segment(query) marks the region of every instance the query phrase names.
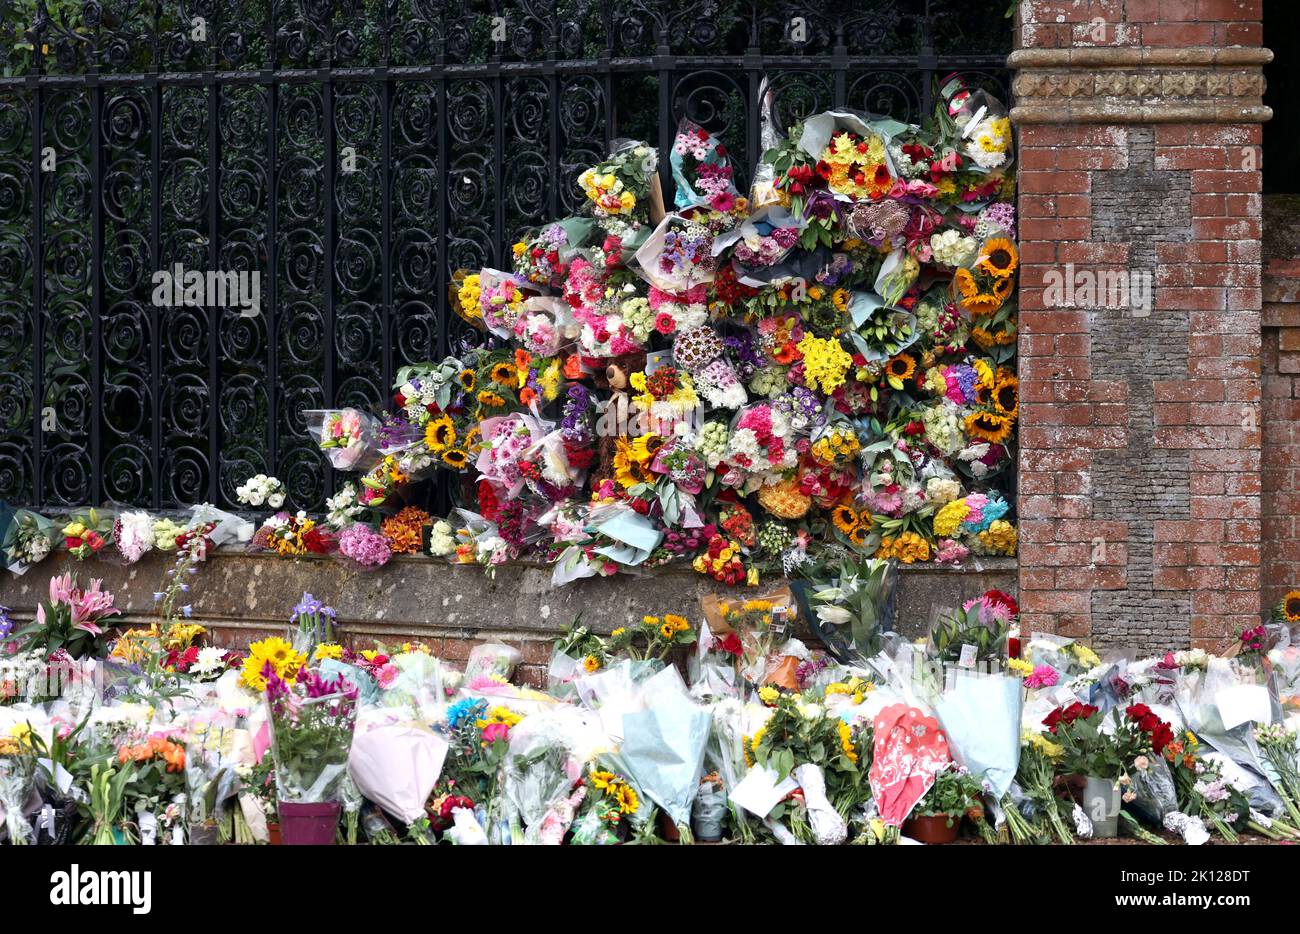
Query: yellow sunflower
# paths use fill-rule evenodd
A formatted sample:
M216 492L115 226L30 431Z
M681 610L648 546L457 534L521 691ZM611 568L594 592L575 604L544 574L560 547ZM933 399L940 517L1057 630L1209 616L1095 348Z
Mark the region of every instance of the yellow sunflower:
M858 524L858 513L850 506L841 504L832 510L831 519L836 528L845 535L851 535Z
M964 427L969 435L974 438L991 443L1000 443L1006 440L1011 433L1013 421L1006 416L994 412L980 411L967 416L964 423Z
M489 372L489 378L494 382L500 385L507 386L513 386L517 380L517 370L513 364L505 362L501 362L493 366Z
M1015 376L1005 376L993 389L991 397L994 406L999 413L1010 418L1017 418L1019 406L1019 382Z
M1004 303L1010 296L1014 290L1014 280L1009 278L1004 279L995 279L993 285L992 294Z
M436 453L443 451L456 442L457 434L454 424L449 416L443 415L432 420L427 424L425 432L425 444L429 451Z
M1300 590L1294 590L1287 593L1283 599L1281 605L1284 616L1289 623L1300 622Z
M973 298L979 291L978 287L970 270L963 268L958 268L954 275L954 282L960 294L965 298Z
M901 390L905 381L912 377L916 369L916 359L906 353L899 353L888 361L884 369L885 376L890 385L896 389Z
M474 370L470 369L464 369L459 375L459 380L463 389L467 392L473 392L477 383L477 376Z
M963 298L961 302L963 308L976 315L987 314L997 310L1002 305L1003 300L993 293L981 293L968 297Z
M457 470L464 468L468 462L469 456L465 450L460 448L450 448L440 454L441 460L450 467Z
M625 490L641 484L653 483L653 475L648 467L651 456L645 452L644 446L640 452L630 443L620 438L616 443L616 452L614 458L615 479Z
M1013 242L1005 238L993 238L984 245L976 262L976 267L987 274L999 279L1009 278L1018 266L1018 252Z
M854 546L861 547L865 544L867 536L870 531L870 524L865 525L859 525L852 530L848 536Z

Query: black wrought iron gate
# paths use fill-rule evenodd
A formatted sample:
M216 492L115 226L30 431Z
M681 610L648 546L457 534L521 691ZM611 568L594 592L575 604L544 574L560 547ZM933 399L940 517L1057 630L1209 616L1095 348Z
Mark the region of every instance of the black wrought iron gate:
M284 479L296 507L319 507L331 482L300 421L302 409L384 402L395 367L445 353L459 339L445 308L454 270L502 264L518 230L575 209L575 175L619 137L649 138L664 154L684 113L723 135L743 172L759 157L758 87L768 77L781 130L805 113L840 105L916 120L930 110L937 80L953 70L1005 94L1006 2L665 0L106 0L0 0L0 499L50 508L109 502L165 509L204 500L226 504L246 476L263 471ZM261 285L258 309L158 306L153 275L181 264L184 270L258 272Z

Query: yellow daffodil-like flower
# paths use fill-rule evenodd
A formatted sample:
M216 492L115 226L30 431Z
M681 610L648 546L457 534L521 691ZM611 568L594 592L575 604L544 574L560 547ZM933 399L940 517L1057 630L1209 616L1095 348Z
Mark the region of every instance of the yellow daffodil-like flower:
M854 763L858 762L859 757L854 744L851 730L849 726L841 720L837 725L841 749L842 752L849 761Z
M343 656L343 649L341 645L334 643L321 643L316 648L313 654L313 660L318 662L327 659L341 660Z
M796 346L803 356L805 379L807 385L828 395L844 384L847 371L852 364L852 357L842 346L838 339L821 339L810 333L805 334Z
M969 505L962 499L950 501L942 506L933 519L933 528L935 536L943 538L954 536L969 513Z
M1078 642L1074 642L1071 646L1073 652L1081 665L1087 668L1092 668L1101 664L1101 659L1090 647Z
M599 658L594 655L586 655L583 660L583 668L589 673L595 673L601 666Z
M1011 556L1015 555L1017 544L1017 533L1015 527L1005 520L1000 519L994 521L988 529L979 533L979 540L983 546L993 553Z
M1008 658L1006 665L1008 670L1023 679L1032 673L1034 669L1033 665L1023 659L1015 658Z
M758 692L759 699L765 704L770 706L776 704L780 697L780 693L776 688L769 685L760 688Z

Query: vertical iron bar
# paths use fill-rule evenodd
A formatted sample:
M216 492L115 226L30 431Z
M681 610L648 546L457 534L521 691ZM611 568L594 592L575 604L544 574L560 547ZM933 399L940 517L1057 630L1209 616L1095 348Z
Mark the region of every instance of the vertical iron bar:
M91 368L91 381L90 392L92 407L87 413L90 424L91 469L90 501L92 505L101 505L103 485L103 441L102 437L103 387L102 335L104 306L103 281L104 243L103 190L103 87L96 79L91 91L91 134L90 143L92 207L92 262L91 266L92 320L90 356ZM89 72L97 79L98 66L93 54Z
M381 109L382 117L381 134L381 182L382 198L381 239L382 301L380 318L381 338L381 403L386 399L393 380L394 365L393 356L393 328L392 207L393 190L392 167L392 102L393 82L386 76L381 84Z
M558 3L553 0L550 6L550 30L548 38L547 67L546 77L549 115L548 130L548 218L558 218L561 214L559 197L561 184L560 134L559 129L560 87L556 67L559 52L560 34ZM504 122L504 114L498 121Z
M163 130L162 110L164 103L163 89L159 77L161 69L161 52L159 38L159 4L154 4L153 55L150 95L152 109L150 129L150 174L152 189L150 220L150 247L153 270L162 269L162 205L163 189L162 170L163 148L162 140ZM151 301L149 306L151 342L150 351L151 435L150 452L151 486L150 503L155 510L162 507L163 468L162 411L162 355L164 316L162 309Z
M271 0L267 5L267 32L266 39L271 77L266 89L268 106L267 149L267 169L268 210L266 240L266 287L261 311L267 333L268 377L265 382L267 397L267 473L277 474L279 461L278 334L278 275L277 264L278 210L278 83L275 79L278 62L275 27L275 3Z
M324 302L323 394L325 408L334 406L335 380L334 356L335 340L335 304L334 271L336 224L335 209L336 161L336 144L334 120L334 82L330 62L326 61L327 72L322 97L324 124L323 140L324 254L323 276ZM333 471L326 471L326 495L332 495L334 488Z
M205 79L208 86L208 267L214 271L220 270L220 150L219 113L221 94L215 68L215 49ZM222 309L214 305L209 307L208 384L209 402L208 425L209 474L207 495L209 502L219 506L220 458L221 429L220 418L220 334L222 319Z
M669 197L672 187L669 156L672 144L673 128L672 97L675 58L670 53L668 26L656 21L656 51L653 65L658 75L658 171L665 200Z
M506 214L505 127L506 85L502 67L504 43L494 43L493 60L493 111L491 115L493 127L493 153L494 249L493 262L499 268L504 265L507 252L505 229L506 225Z
M392 129L393 83L388 74L390 61L389 30L389 9L386 4L383 8L383 31L381 35L381 161L380 172L382 213L381 226L381 275L382 303L380 311L381 396L379 402L383 406L389 397L394 371L393 353L394 316L392 279L393 275L392 260Z
M43 465L45 444L44 429L44 334L44 190L42 172L43 115L44 91L37 83L33 91L32 115L32 238L33 404L32 504L39 509L44 501ZM36 61L35 69L40 72L39 56L34 52Z
M434 164L436 173L431 185L436 192L437 254L437 267L435 285L435 297L436 355L441 359L449 353L449 330L451 315L449 303L450 265L451 260L448 233L448 215L450 208L450 191L454 181L451 176L450 139L448 124L449 81L445 66L445 31L439 31L443 36L436 57L438 67L436 128L437 144Z

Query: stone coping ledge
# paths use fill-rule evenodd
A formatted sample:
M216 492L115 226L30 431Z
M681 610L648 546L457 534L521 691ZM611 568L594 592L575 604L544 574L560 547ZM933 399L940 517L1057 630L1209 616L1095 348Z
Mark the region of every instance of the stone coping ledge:
M1175 48L1092 47L1088 48L1042 49L1022 49L1014 51L1008 56L1007 67L1013 69L1061 67L1113 67L1117 68L1147 66L1260 66L1273 62L1274 54L1270 49L1255 47L1205 47Z
M700 599L706 592L743 598L764 589L728 588L680 564L639 574L583 579L558 588L551 585L552 567L522 562L501 566L493 578L478 566L459 566L419 556L397 556L382 568L363 571L334 558L319 555L293 559L226 546L215 551L195 576L191 597L194 620L214 629L220 644L242 644L268 633L283 633L292 607L306 590L337 610L340 630L348 638L362 637L390 642L407 638L460 640L490 637L529 641L552 638L580 614L593 629L606 632L648 613L678 612L698 621ZM151 552L133 566L93 559L77 563L64 551L18 577L6 574L0 581L0 603L10 608L15 619L30 619L52 575L70 571L83 581L103 577L104 587L114 593L125 625L147 625L157 619L152 594L163 587L172 554ZM898 585L897 628L911 635L926 632L934 614L994 587L1015 594L1018 562L1013 558L983 558L960 567L928 565L903 566Z

